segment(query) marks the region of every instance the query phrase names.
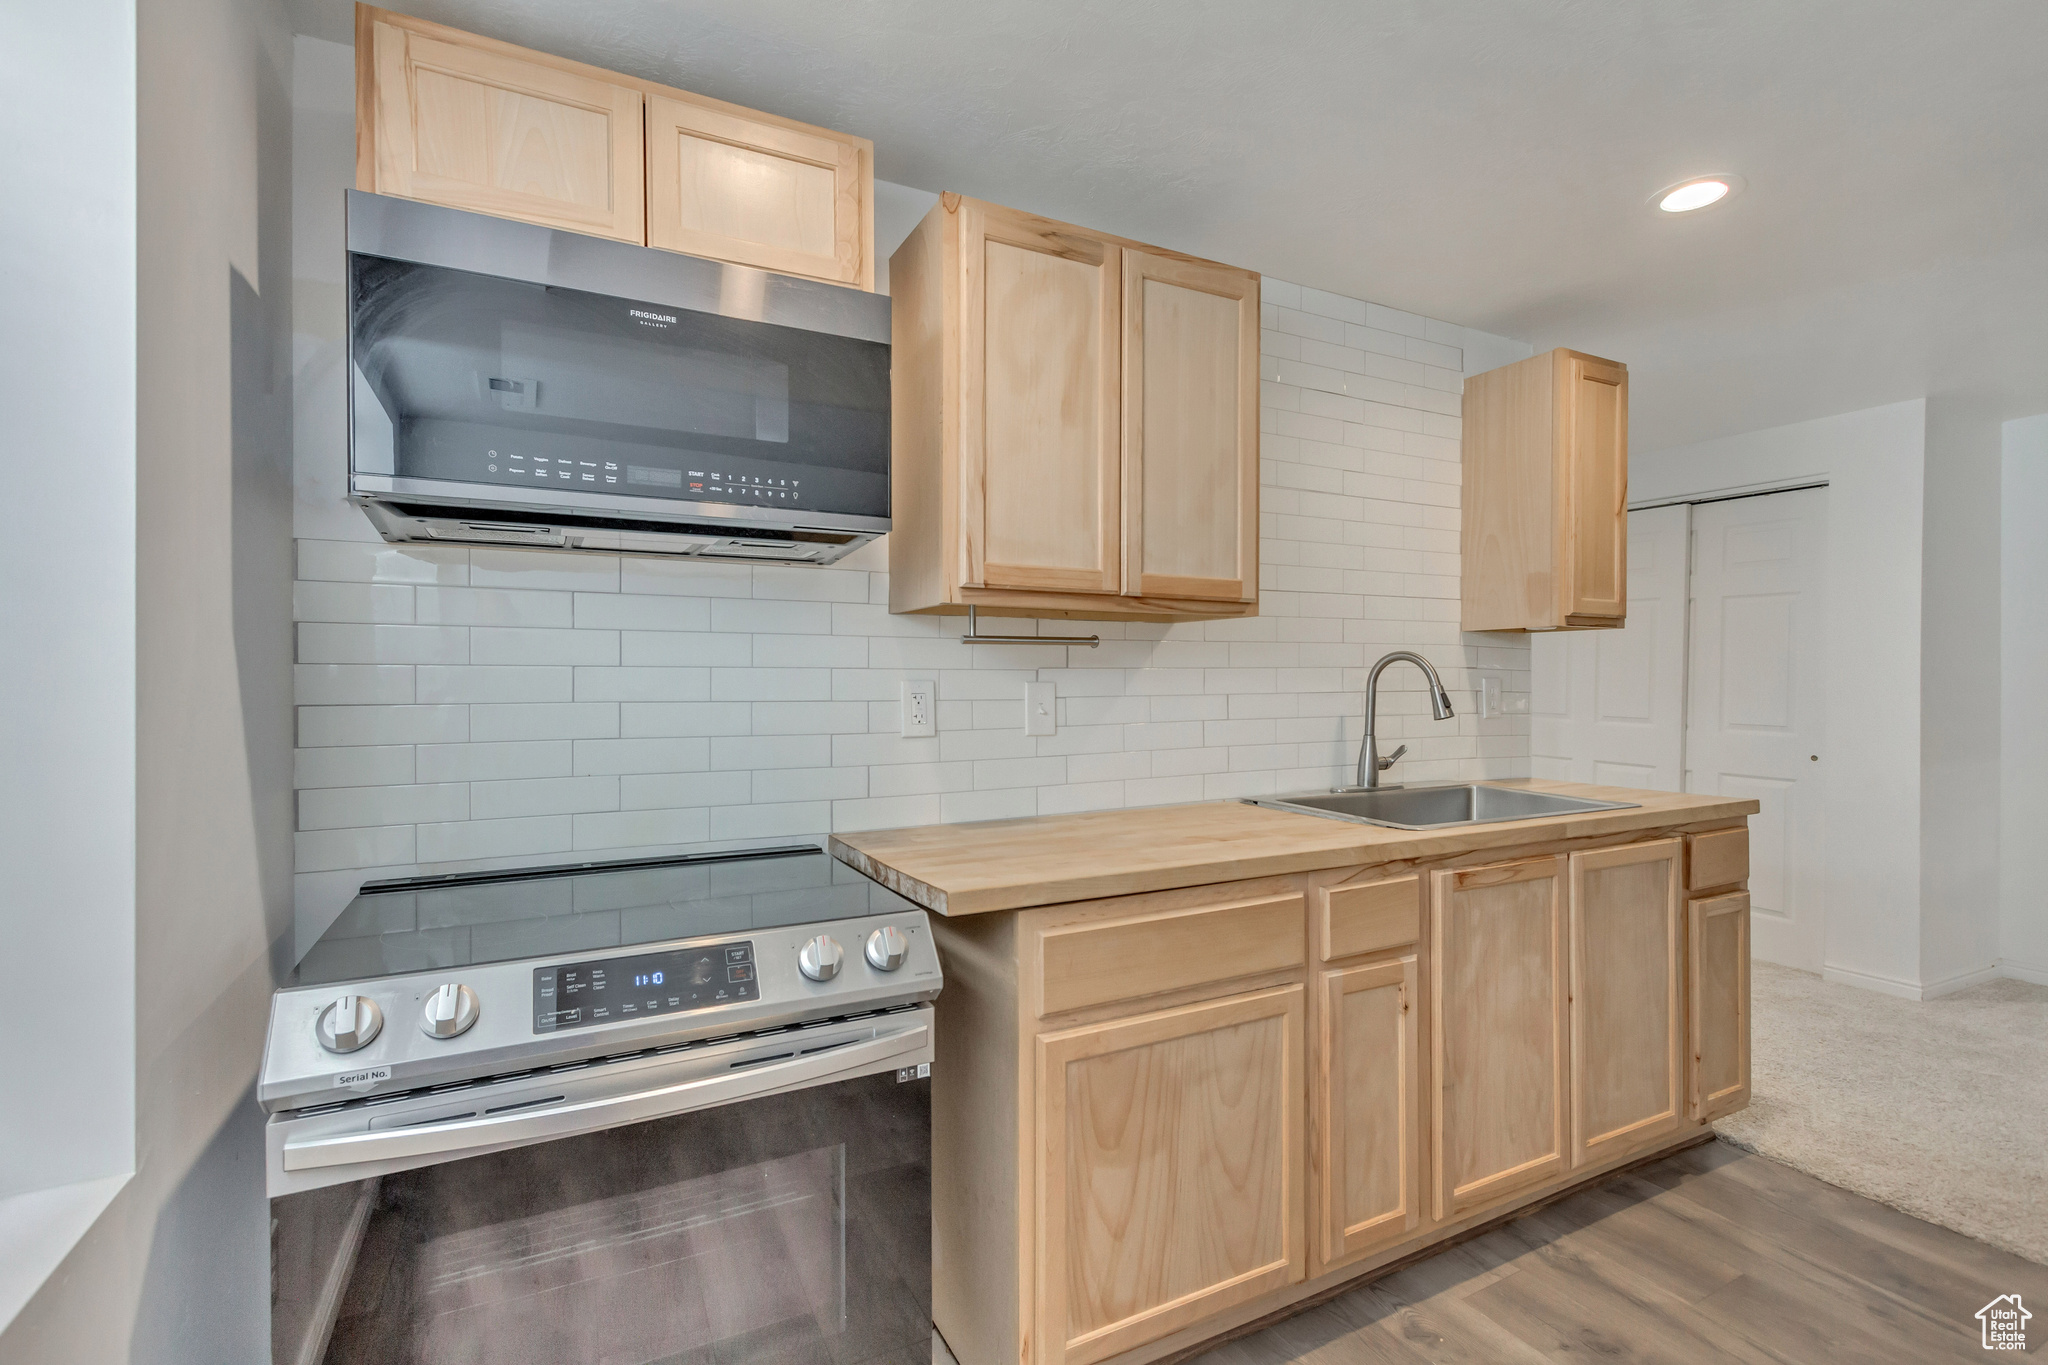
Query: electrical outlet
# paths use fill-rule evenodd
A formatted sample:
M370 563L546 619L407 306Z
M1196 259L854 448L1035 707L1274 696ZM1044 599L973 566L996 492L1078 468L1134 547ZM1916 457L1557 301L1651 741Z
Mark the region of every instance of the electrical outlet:
M1033 736L1050 736L1056 732L1055 685L1050 682L1029 682L1025 689L1025 734Z
M1483 673L1478 676L1478 714L1480 719L1491 719L1503 715L1501 679L1497 675Z
M928 737L935 734L935 686L930 680L904 680L901 684L902 711L901 716L901 733L903 737Z

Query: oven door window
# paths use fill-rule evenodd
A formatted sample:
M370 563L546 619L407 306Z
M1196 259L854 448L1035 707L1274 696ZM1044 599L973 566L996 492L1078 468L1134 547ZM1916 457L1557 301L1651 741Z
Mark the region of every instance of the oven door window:
M929 1084L879 1075L384 1177L325 1358L327 1365L570 1365L693 1365L697 1362L886 1362L928 1360L931 1351L929 1229ZM280 1218L308 1195L273 1201Z
M889 347L885 344L440 267L352 254L350 287L352 459L357 472L521 488L553 497L594 493L880 516L889 515Z

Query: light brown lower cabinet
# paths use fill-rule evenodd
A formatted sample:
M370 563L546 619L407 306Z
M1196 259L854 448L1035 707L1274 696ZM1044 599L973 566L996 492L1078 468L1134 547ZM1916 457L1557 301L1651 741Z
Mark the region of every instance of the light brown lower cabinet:
M1042 1035L1038 1041L1038 1178L1036 1334L1041 1365L1089 1365L1300 1279L1305 1272L1303 1219L1303 987L1295 984Z
M1421 1225L1423 1185L1420 1109L1418 957L1413 952L1396 958L1321 973L1320 1027L1311 1095L1318 1128L1313 1140L1315 1174L1316 1270L1329 1268L1407 1235Z
M934 1318L963 1365L1145 1365L1592 1177L1706 1133L1705 1122L1749 1101L1748 898L1738 886L1687 900L1688 840L1728 838L1726 824L1588 849L1537 845L1477 866L1361 866L932 921L945 964L933 1092Z
M1510 1200L1519 1190L1563 1174L1568 1164L1565 1114L1569 1027L1566 970L1566 859L1559 855L1433 873L1430 895L1434 1193L1434 1215L1443 1221Z
M1673 838L1571 855L1570 937L1571 953L1571 1097L1574 1165L1594 1163L1672 1134L1681 1124L1682 1055L1681 964L1684 945L1680 888L1685 841Z
M1745 1108L1750 1098L1750 904L1747 892L1733 892L1688 903L1688 1036L1691 1059L1690 1113L1697 1122L1709 1120Z

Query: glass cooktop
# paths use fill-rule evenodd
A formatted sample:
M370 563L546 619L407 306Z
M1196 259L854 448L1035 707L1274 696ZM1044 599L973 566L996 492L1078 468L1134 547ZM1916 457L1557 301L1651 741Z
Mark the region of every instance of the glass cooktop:
M703 854L576 864L367 883L295 967L287 986L319 985L458 966L572 953L912 909L911 904L831 858L817 845L786 845Z

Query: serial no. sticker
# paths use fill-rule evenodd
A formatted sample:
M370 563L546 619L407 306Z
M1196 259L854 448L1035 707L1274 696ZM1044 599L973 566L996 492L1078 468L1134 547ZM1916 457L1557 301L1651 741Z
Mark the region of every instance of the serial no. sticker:
M391 1079L391 1069L387 1066L383 1066L339 1074L333 1079L334 1088L347 1088L361 1086Z

